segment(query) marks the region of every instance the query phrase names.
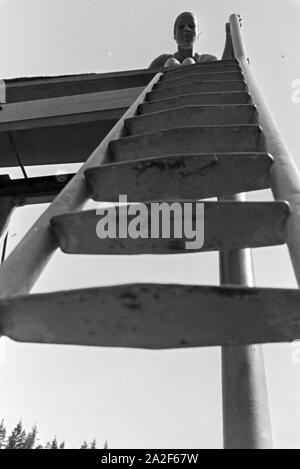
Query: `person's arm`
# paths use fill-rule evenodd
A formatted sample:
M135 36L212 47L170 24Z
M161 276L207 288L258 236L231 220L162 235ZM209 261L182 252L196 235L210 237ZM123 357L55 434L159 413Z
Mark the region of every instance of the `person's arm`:
M166 61L170 58L170 54L162 54L151 62L150 66L148 67L149 69L160 68L164 67Z
M222 57L222 60L230 59L234 59L235 58L232 40L230 25L230 23L226 23L226 28L225 26L226 32L226 40L224 50ZM239 22L240 23L240 27L242 27L242 19L239 14L238 16Z
M226 23L226 40L224 50L222 56L222 60L230 59L234 59L234 51L233 47L231 34L230 25L229 23Z

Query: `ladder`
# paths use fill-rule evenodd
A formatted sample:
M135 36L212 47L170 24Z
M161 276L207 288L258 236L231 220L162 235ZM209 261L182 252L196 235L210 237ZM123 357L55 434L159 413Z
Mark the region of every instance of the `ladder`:
M260 344L291 341L300 338L300 292L296 289L254 288L250 248L288 243L298 283L300 279L299 211L300 195L300 179L299 174L257 86L247 61L237 15L231 15L230 22L235 58L165 70L157 73L140 95L28 232L0 268L0 325L2 335L23 342L159 349L212 346L222 346L224 448L272 448L272 438L262 352ZM148 207L154 201L176 202L181 206L187 201L195 204L202 199L218 197L218 201L203 201L205 217L205 237L203 246L188 252L220 251L220 287L167 284L132 284L39 294L28 294L57 247L66 253L102 255L175 254L186 253L185 238L99 239L96 235L97 214L95 210L83 210L87 200L118 202L119 194L127 194L129 208L132 202L142 202ZM275 202L246 202L243 193L270 187L273 191Z

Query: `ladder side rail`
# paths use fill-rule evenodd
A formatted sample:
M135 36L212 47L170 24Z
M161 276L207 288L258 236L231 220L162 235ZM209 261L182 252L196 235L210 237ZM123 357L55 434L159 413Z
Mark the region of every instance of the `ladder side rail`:
M271 168L271 188L275 199L289 201L291 208L291 214L288 221L287 243L295 274L299 287L300 285L300 184L300 174L295 162L284 140L269 108L258 86L251 70L248 64L242 40L240 28L238 19L236 15L231 15L230 20L234 50L246 80L248 88L254 103L257 106L259 121L263 131L266 150L274 157L274 162Z
M4 262L0 268L0 299L17 295L27 294L31 289L58 246L57 239L49 228L49 222L52 217L59 214L71 212L82 208L87 201L90 195L90 191L85 178L84 172L87 168L98 166L109 161L109 153L108 146L110 141L119 138L123 136L125 119L135 116L138 107L145 99L148 92L152 90L153 85L158 82L162 74L158 72L149 83L124 115L102 141L79 170L73 178L58 195L51 204L39 218Z

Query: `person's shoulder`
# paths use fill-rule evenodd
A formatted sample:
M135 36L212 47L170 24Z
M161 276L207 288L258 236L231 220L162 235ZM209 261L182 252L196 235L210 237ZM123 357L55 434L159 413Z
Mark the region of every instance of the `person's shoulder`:
M166 61L173 56L171 55L173 54L162 54L152 61L149 67L150 68L159 68L164 66Z
M219 60L218 57L215 56L210 54L198 54L196 55L197 59L197 62L204 62L217 61Z

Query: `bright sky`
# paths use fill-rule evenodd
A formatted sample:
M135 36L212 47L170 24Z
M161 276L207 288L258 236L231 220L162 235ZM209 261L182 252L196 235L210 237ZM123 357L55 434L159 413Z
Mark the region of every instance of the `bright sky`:
M21 417L27 430L36 422L42 442L56 435L75 448L84 440L96 438L100 445L107 439L110 448L218 448L222 446L220 352L219 348L156 352L116 349L22 345L3 339L0 348L6 354L1 365L0 414L11 428ZM191 10L198 15L201 33L197 51L221 55L225 39L225 23L231 13L240 13L243 19L243 34L253 70L295 159L300 168L299 141L300 105L292 102L293 81L300 78L299 48L300 0L236 0L182 1L108 0L0 0L0 78L110 71L146 68L158 54L175 51L172 30L174 19L180 11ZM33 291L44 291L141 281L218 284L217 254L131 258L68 256L57 253ZM292 361L293 347L289 345L265 345L266 368L275 443L276 447L300 447L300 365ZM296 287L287 251L284 247L254 250L257 286ZM9 250L17 243L45 206L21 208L14 214L10 227ZM271 200L267 192L251 194L251 199ZM53 169L43 168L44 173L53 173ZM37 170L28 168L29 174L37 174Z

